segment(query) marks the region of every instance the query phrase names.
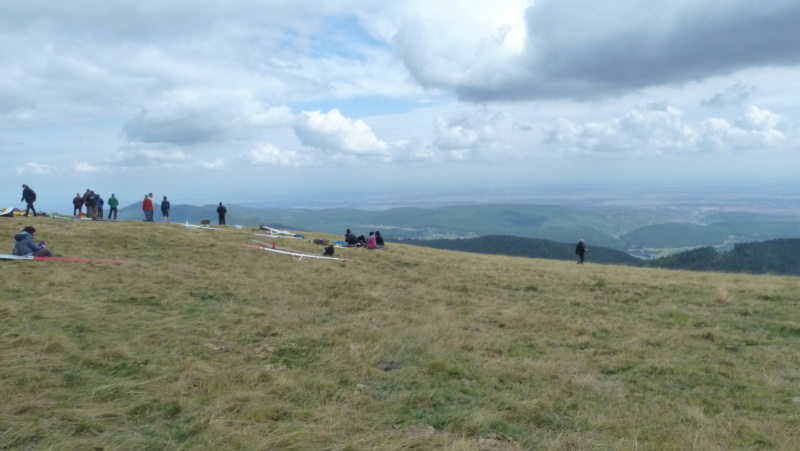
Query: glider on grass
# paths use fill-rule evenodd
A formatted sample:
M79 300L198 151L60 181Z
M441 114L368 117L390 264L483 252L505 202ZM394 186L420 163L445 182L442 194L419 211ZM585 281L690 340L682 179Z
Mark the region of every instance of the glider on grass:
M274 247L268 247L246 244L244 246L292 256L294 258L298 261L302 260L304 258L311 258L332 260L343 261L351 261L353 260L340 258L317 255L281 248ZM266 245L266 243L262 243L255 240L251 240L257 243Z
M260 236L266 236L276 238L288 238L303 239L304 237L303 235L292 233L294 232L285 231L272 228L261 225L258 230L265 231L269 232L269 234L254 234Z
M20 256L16 255L0 254L0 259L11 260L43 261L56 261L79 262L86 262L104 264L111 264L118 265L123 264L123 262L115 261L109 261L95 260L75 258L53 257L29 256Z
M183 225L187 228L201 229L216 230L223 230L225 229L216 228L208 226L200 225L189 224L188 221Z

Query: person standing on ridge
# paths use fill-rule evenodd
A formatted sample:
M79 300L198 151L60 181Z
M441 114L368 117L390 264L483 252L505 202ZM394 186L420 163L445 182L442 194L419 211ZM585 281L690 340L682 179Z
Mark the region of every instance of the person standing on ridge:
M163 196L163 199L161 205L161 210L164 220L164 222L168 223L170 222L169 218L169 214L170 208L171 207L170 203L167 199L167 196Z
M84 195L84 202L86 206L87 216L88 217L94 220L97 219L97 197L93 190L88 189Z
M28 216L28 211L33 211L33 215L36 216L37 214L33 204L36 200L36 194L28 185L24 184L22 186L23 189L21 202L26 202L26 210L24 216Z
M152 198L146 194L142 203L142 211L143 209L145 219L143 220L146 222L153 222L153 205Z
M74 218L75 217L79 217L82 211L82 206L83 208L84 202L83 197L78 193L76 193L76 197L72 200L74 208L73 213Z
M222 203L220 201L219 205L216 210L218 214L219 224L220 225L225 225L225 216L227 212L226 206L225 208Z
M118 206L119 202L118 200L112 192L112 196L108 199L109 211L108 215L108 219L111 220L113 214L113 220L117 220Z
M96 195L96 199L97 211L98 219L104 219L104 213L103 208L105 203L101 196L98 194Z
M587 251L584 240L582 238L578 243L576 247L575 253L578 257L579 259L578 264L584 264L586 251Z

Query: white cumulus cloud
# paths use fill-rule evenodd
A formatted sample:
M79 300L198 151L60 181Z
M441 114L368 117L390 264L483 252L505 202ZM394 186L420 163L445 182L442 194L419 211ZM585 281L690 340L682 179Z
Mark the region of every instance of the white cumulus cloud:
M295 119L294 132L304 145L316 148L328 153L337 154L366 156L375 155L379 156L388 155L389 149L387 143L379 139L364 121L343 116L338 109L334 109L325 114L319 111L303 112Z
M281 149L274 145L269 143L263 143L257 145L241 156L249 164L257 166L279 166L290 167L311 165L314 161L310 156L299 153L295 151Z

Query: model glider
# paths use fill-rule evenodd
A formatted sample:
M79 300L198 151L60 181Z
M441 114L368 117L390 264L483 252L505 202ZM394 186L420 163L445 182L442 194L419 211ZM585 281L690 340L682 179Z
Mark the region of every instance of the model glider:
M285 231L272 228L263 225L257 230L265 231L269 232L269 235L255 234L261 236L267 236L279 238L292 238L303 239L304 237L303 235L292 233L294 232Z
M223 230L225 229L216 228L207 226L190 224L189 224L187 220L186 224L184 224L186 228L204 229L213 230Z
M292 234L293 236L288 235L276 234L259 234L257 233L253 235L275 238L286 238L297 239L301 239L305 238L301 235L296 235Z
M352 260L340 258L309 254L305 253L285 250L274 248L259 246L254 245L244 244L244 246L263 250L282 254L289 255L295 258L299 261L305 258L312 258L332 260L343 261L352 261Z
M123 262L115 261L109 261L95 260L74 258L54 257L26 256L11 255L5 254L0 254L0 259L13 260L24 260L47 261L56 261L79 262L86 262L102 264L111 264L118 265L123 264Z

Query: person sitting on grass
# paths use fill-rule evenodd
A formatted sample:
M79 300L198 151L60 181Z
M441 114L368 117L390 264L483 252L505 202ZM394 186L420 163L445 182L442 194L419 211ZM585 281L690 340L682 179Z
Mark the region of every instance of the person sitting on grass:
M370 231L369 234L369 238L367 239L367 243L366 245L367 249L376 249L377 244L376 243L376 237L374 233L375 232Z
M378 230L375 232L376 244L376 249L385 249L385 244L383 238Z
M23 256L30 256L49 257L53 255L50 250L44 247L46 243L43 241L37 244L34 237L36 230L33 226L25 226L22 231L14 236L16 243L13 252L14 255Z
M358 240L355 235L355 234L352 233L350 229L347 229L345 235L344 234L345 241L348 247L352 246L356 246L358 244Z

